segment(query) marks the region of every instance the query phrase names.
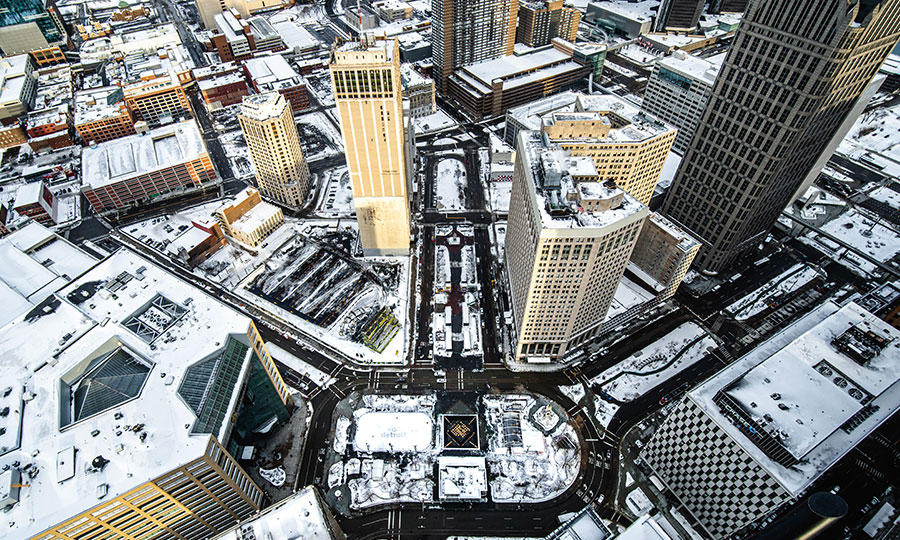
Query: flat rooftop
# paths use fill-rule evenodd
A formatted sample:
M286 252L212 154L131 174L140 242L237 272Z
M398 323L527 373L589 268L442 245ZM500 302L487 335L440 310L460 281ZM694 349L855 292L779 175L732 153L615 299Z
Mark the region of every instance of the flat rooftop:
M671 132L676 132L675 128L648 114L632 104L618 96L606 94L578 94L576 99L575 110L579 112L597 112L611 118L612 128L606 140L613 142L632 142L641 141ZM545 115L544 122L548 121Z
M726 53L719 54L705 58L682 52L675 52L677 53L666 57L657 62L659 66L674 72L701 82L709 86L713 84L724 61Z
M94 189L158 170L197 159L207 152L199 129L194 119L161 127L151 130L145 135L134 135L120 138L85 148L82 153L82 176L84 185Z
M481 83L489 87L494 79L507 79L517 74L540 69L557 63L564 62L571 59L571 55L551 47L520 55L511 55L481 62L459 69L475 78Z
M74 118L75 125L83 124L122 115L122 110L119 104L123 98L123 90L117 86L105 86L91 89L77 91L74 96L75 107Z
M25 83L25 74L28 63L28 55L24 54L0 59L0 103L7 103L19 100Z
M42 225L35 222L31 222L0 240L0 256L4 263L0 268L0 301L4 307L0 315L0 325L6 324L41 302L94 265L96 260L74 245L63 239Z
M269 54L271 55L260 56L249 59L243 63L250 79L260 85L264 85L286 80L299 81L303 79L290 65L284 57L279 54Z
M215 540L244 540L250 538L264 539L305 540L329 540L338 536L332 534L322 505L314 487L308 486L289 498L283 500L264 510L256 517L237 526L232 530L216 537Z
M519 131L518 153L523 154L526 173L526 186L530 186L533 191L544 228L603 228L617 223L622 220L648 214L647 207L619 188L602 185L598 180L576 182L572 177L578 173L588 175L591 169L596 173L590 157L573 156L552 144L546 145L540 131ZM600 200L613 201L608 210L591 210L580 205L587 200Z
M190 366L219 354L229 336L245 336L251 320L127 250L119 250L55 295L53 302L0 328L0 375L13 394L22 396L10 415L0 420L18 440L0 450L0 465L23 469L23 482L30 486L19 491L20 500L4 514L4 527L0 527L0 538L27 538L117 496L204 454L210 435L191 433L197 417L179 390ZM124 324L136 316L160 330L159 339L149 342ZM182 310L177 320L158 310L152 302L161 295ZM109 461L101 470L93 470L91 464L98 455ZM105 383L84 387L102 375ZM128 385L122 379L120 369L128 373ZM103 388L120 389L114 397ZM228 411L233 411L237 398L233 396Z
M828 302L735 362L689 393L689 397L750 454L790 493L797 495L895 411L900 405L900 332L853 302L841 308ZM733 421L716 402L717 395L727 397L740 414L757 426L755 430L766 433L799 461L791 466L785 466L770 458L748 437L746 423Z

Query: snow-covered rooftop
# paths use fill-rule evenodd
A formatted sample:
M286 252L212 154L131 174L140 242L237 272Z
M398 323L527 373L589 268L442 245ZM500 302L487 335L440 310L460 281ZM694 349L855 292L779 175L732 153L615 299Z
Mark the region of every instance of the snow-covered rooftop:
M134 135L111 140L92 147L84 148L82 155L82 167L83 185L95 188L196 159L207 152L199 129L195 121L190 120L157 128L144 135Z
M22 90L25 83L26 71L29 61L29 56L25 54L3 58L0 61L0 103L8 103L18 101L22 98Z
M751 455L789 492L796 495L845 454L900 406L900 332L853 302L839 309L833 304L827 303L725 369L690 393L690 398ZM790 465L782 464L787 456L765 452L748 437L767 436L797 461ZM732 413L727 414L721 403L727 403Z
M108 118L123 115L122 109L119 105L122 99L121 88L117 86L106 86L91 89L81 90L75 93L75 107L74 124L78 125Z
M716 78L727 53L723 53L706 58L702 58L698 56L681 51L677 51L672 55L661 59L658 64L660 68L664 68L705 84L711 87Z
M32 222L0 240L0 259L3 263L0 267L0 300L4 308L0 316L0 325L4 325L39 303L95 264L95 260L83 251L36 222Z
M303 79L290 65L284 57L278 54L269 54L271 55L260 56L249 59L244 62L244 66L250 78L258 86L264 86L273 84L277 82L284 81L301 82Z
M121 249L58 293L54 303L29 317L20 317L0 330L0 376L12 389L23 389L24 403L15 411L22 423L13 425L8 418L0 418L8 431L20 434L19 448L0 449L0 466L19 467L29 488L20 490L20 499L5 515L0 538L27 538L203 455L210 435L192 435L189 428L197 417L177 391L189 366L220 351L229 337L244 339L251 320L131 252ZM107 361L114 352L147 374L132 396L107 409L96 408L89 417L75 418L68 402L60 405L63 383L70 383L97 360ZM145 309L160 294L184 309L183 315L151 344L124 326L123 321ZM98 471L90 465L98 455L110 461ZM238 398L234 393L226 415L232 413Z
M249 233L281 212L281 210L278 206L262 201L247 211L237 220L230 224L232 228Z
M308 486L296 494L268 508L256 517L217 537L216 540L242 540L247 538L289 540L328 540L339 537L332 534L322 505L314 487Z
M575 107L578 112L597 112L612 118L613 127L609 133L608 139L612 142L631 142L645 140L665 133L674 132L675 128L646 113L634 105L618 96L610 94L578 94ZM549 121L546 116L543 121Z
M316 38L304 27L296 21L278 21L271 24L281 37L282 40L288 48L302 51L305 50L318 48L322 43Z
M614 187L601 185L600 180L575 182L572 176L580 173L588 174L587 163L575 159L566 151L552 145L548 146L540 132L532 131L520 131L518 148L524 160L527 186L531 186L536 200L536 207L540 213L543 226L547 228L578 228L582 227L603 228L626 219L648 214L647 207L622 190Z
M660 2L657 0L614 0L594 2L594 4L612 13L619 15L624 18L640 22L649 22L656 15Z

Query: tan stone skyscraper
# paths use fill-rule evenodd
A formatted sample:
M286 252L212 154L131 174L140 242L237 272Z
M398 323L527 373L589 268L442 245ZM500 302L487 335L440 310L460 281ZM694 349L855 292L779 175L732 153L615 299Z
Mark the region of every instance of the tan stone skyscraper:
M273 92L244 97L238 118L249 149L251 159L255 169L259 190L263 195L289 206L300 207L304 203L309 187L310 173L302 152L290 105L280 93Z
M409 251L409 211L404 139L404 118L400 72L399 42L395 39L375 42L370 36L366 36L366 43L348 42L333 47L330 62L331 76L352 187L361 243L365 256L394 255L406 255Z
M534 369L534 364L556 364L571 350L597 336L606 317L648 211L647 207L622 190L602 181L590 157L573 155L553 144L547 144L543 135L536 131L519 131L506 242L506 265L510 283L516 343L512 365L521 370Z

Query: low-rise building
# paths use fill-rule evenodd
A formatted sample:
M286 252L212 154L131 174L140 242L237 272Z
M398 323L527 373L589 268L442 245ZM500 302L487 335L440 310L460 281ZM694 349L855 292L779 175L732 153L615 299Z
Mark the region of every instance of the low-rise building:
M653 0L628 1L624 0L613 0L615 1L592 2L587 5L585 19L611 33L628 38L635 38L651 32L653 19L660 2Z
M413 17L413 7L408 3L401 0L381 0L373 3L372 7L384 21L388 23L403 19L409 19Z
M457 69L448 79L448 93L452 100L458 103L464 112L474 118L479 118L499 115L512 108L558 92L580 82L594 67L574 59L571 45L556 38L552 47L543 48L516 55L507 56L485 61Z
M143 135L134 135L105 142L82 150L82 191L96 213L102 213L134 207L159 198L210 187L216 183L217 177L197 124L193 121L186 121L154 129Z
M53 225L57 222L58 203L57 199L49 189L43 182L38 181L21 186L16 192L16 197L12 208L20 215L27 216L36 221L42 224Z
M248 82L257 93L278 92L287 99L294 113L310 109L310 104L306 80L298 73L291 66L283 56L276 54L269 54L255 57L244 62L244 72Z
M18 121L16 121L8 125L0 125L0 148L7 148L21 145L27 141L26 132Z
M649 216L642 229L631 257L628 268L635 276L657 290L657 300L662 303L672 297L681 283L700 247L700 242L689 235L660 214L653 212Z
M232 529L212 540L238 540L280 538L319 540L345 540L346 538L330 511L321 498L317 489L313 486L308 486L295 494L267 508L255 516L237 525Z
M32 108L36 94L37 80L29 55L25 54L15 56L0 58L0 121L9 121L23 115Z
M802 495L823 474L900 408L900 332L853 302L841 307L828 301L688 393L671 412L641 452L641 457L712 538L741 537L748 526Z
M215 50L223 62L246 59L251 57L258 51L280 51L285 49L285 45L278 33L267 20L261 17L252 17L244 20L237 9L233 8L214 15L215 28L208 41L211 49Z
M249 89L243 76L239 73L231 73L212 78L208 78L197 82L201 95L209 110L215 110L223 107L240 103L244 96L249 95Z
M84 146L102 143L115 139L135 134L134 123L129 110L125 103L123 90L117 86L108 86L76 91L74 101L75 110L74 119L74 127Z
M29 145L35 152L48 147L56 149L74 145L70 132L72 118L69 110L71 105L66 104L29 113L26 120L28 127L27 132L29 139Z
M680 51L675 51L672 55L660 60L652 72L645 90L641 106L647 112L676 127L678 131L673 147L678 153L683 155L691 141L702 114L705 109L725 54L703 58Z
M410 113L412 117L421 117L433 114L436 110L434 81L422 75L409 64L401 64L401 81L403 98L409 100Z
M258 190L248 186L231 201L216 210L216 218L225 234L246 245L256 247L272 232L284 223L283 211L278 207L263 201Z
M246 447L257 444L258 434L287 419L293 406L289 392L251 319L128 250L120 250L79 277L35 311L0 328L0 373L8 390L0 395L9 409L0 457L6 487L4 534L14 538L82 540L93 537L135 538L142 535L193 538L216 536L255 514L264 506L265 494L236 460Z
M191 107L185 92L179 80L172 74L128 85L124 89L124 99L133 120L146 122L149 126L154 127L180 120L191 118Z
M574 155L591 157L599 177L605 181L612 181L644 204L649 204L675 137L677 130L648 115L618 96L607 94L577 95L574 112L553 112L543 116L541 130L549 139Z

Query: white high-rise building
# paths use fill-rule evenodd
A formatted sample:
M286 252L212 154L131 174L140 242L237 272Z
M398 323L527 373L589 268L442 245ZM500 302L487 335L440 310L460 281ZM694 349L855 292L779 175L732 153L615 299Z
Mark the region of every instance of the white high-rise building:
M522 130L519 134L510 206L506 251L506 265L509 276L517 341L513 362L525 370L532 364L558 363L570 349L596 336L609 309L648 211L647 207L611 183L602 183L592 158L584 156L574 156L554 145L540 132Z

